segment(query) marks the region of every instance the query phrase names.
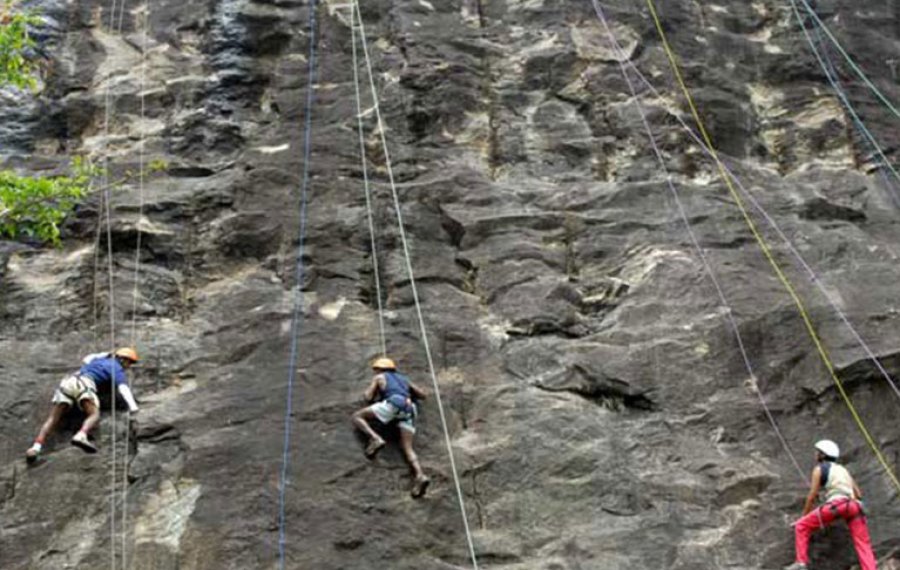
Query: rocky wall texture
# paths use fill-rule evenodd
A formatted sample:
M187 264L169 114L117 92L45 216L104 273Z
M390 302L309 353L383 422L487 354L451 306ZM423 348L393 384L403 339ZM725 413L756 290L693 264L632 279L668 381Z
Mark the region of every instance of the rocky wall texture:
M791 523L806 489L764 416L722 306L682 223L613 52L589 0L374 0L361 5L417 280L480 566L500 570L769 569L792 561ZM0 149L5 166L43 175L64 169L73 153L107 160L114 179L139 169L140 149L169 168L147 177L142 200L134 178L114 192L108 226L96 195L67 224L61 250L0 241L0 566L5 570L79 570L106 566L115 547L118 567L137 570L270 570L278 567L278 507L301 183L309 4L291 0L156 1L149 4L147 38L141 25L148 4L126 3L121 32L109 28L110 6L86 0L42 0L43 45L53 64L40 98L3 94ZM394 446L369 463L348 421L368 380L367 361L380 352L375 290L356 127L350 19L344 2L325 1L317 9L319 33L301 328L286 501L287 569L431 569L471 568L434 397L424 403L416 445L434 483L422 501L408 496L409 475ZM815 270L821 283L892 374L900 374L898 187L884 182L877 159L855 129L810 52L786 0L665 1L658 8L711 133L730 165ZM855 428L786 293L773 274L711 164L675 120L690 119L643 1L602 1L625 53L663 94L639 94L698 239L723 286L766 399L805 471L812 467L811 443L825 435L839 441L869 501L874 545L886 568L896 567L898 497ZM143 409L133 423L106 415L98 436L102 454L86 456L58 435L41 465L27 469L22 456L46 411L54 385L86 353L110 346L110 310L118 344L135 343L144 357L132 381ZM772 231L760 223L801 296L855 404L893 467L900 451L896 429L898 400L823 296ZM363 101L389 353L420 383L428 386L427 369L369 95ZM817 10L888 96L900 100L895 71L900 55L900 2L822 0ZM848 93L892 159L899 141L894 118L856 81ZM814 540L815 569L840 570L856 564L845 529L836 527ZM127 461L127 486L115 487L116 520L111 521L111 450ZM127 491L127 525L122 535L122 491Z

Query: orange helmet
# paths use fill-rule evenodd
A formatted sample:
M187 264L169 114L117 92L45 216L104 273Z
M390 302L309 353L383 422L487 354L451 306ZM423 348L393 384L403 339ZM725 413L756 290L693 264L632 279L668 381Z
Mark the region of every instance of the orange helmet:
M395 370L396 368L396 364L391 358L382 357L375 360L372 364L372 369Z
M126 359L135 362L139 361L139 357L137 353L133 348L128 347L124 347L116 350L113 356Z

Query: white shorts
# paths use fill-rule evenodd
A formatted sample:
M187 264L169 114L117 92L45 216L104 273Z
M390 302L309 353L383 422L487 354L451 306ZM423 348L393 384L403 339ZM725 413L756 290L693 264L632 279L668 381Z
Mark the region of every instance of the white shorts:
M402 411L388 401L382 401L367 407L378 419L381 423L386 425L397 420L399 428L412 433L416 431L413 420L415 412L411 415ZM415 411L415 403L413 407Z
M79 408L83 410L83 402L86 400L91 402L99 409L100 404L99 399L96 393L96 387L94 381L87 376L75 374L67 377L62 380L59 385L53 396L52 403L73 406L77 404Z

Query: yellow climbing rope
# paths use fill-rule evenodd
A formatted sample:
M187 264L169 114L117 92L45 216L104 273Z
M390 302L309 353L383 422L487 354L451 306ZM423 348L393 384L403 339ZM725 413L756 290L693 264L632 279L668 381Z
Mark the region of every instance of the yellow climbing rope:
M706 128L700 116L692 96L684 80L675 55L669 43L657 12L654 0L646 0L652 18L677 82L688 103L693 118L717 166L719 173L761 250L780 281L796 305L807 331L813 342L840 395L869 446L882 466L896 489L900 494L900 482L868 430L848 395L822 342L814 327L807 309L792 284L779 265L765 239L760 233L733 184L714 146Z

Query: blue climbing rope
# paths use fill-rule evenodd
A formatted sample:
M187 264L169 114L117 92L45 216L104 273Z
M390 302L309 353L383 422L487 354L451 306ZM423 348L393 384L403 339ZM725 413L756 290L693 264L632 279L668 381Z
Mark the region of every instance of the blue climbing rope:
M821 50L822 58L825 64L824 70L826 74L833 78L835 86L841 86L840 77L833 59L823 36L821 28L815 28L815 35L816 42ZM889 196L896 207L900 207L900 192L897 187L896 183L891 180L888 175L889 163L880 158L876 158L877 171L882 179L885 187ZM872 142L871 138L867 129L858 116L854 114L851 117L857 129L875 154L880 154L880 148Z
M838 51L849 66L858 77L881 103L888 110L897 118L900 119L900 111L896 107L878 88L854 60L810 4L807 0L799 0L814 23L814 27L823 32ZM791 5L799 15L795 0L790 0Z
M642 104L636 87L627 70L625 57L611 27L603 9L598 0L591 0L595 12L607 35L618 59L620 70L627 85L654 154L664 175L667 186L672 196L680 218L684 225L687 234L708 277L715 290L721 304L725 309L725 319L735 338L736 345L741 355L753 389L766 417L783 448L798 474L801 482L805 483L806 477L792 449L775 419L763 393L758 386L757 377L741 332L735 318L735 313L725 293L724 289L700 243L683 203L681 195L674 182L650 124L647 112Z
M868 344L852 324L847 316L824 285L824 281L813 269L774 218L762 205L727 164L723 164L726 171L745 197L781 240L806 273L809 279L827 301L872 363L888 383L896 397L900 400L900 389L897 384ZM693 130L678 112L669 111L669 116L673 118L703 153L712 158L712 153L699 134ZM630 58L623 62L644 87L659 100L666 100L662 94ZM612 34L609 40L619 54L623 53L623 49ZM739 165L739 161L734 161L735 166Z
M819 65L825 74L827 79L856 125L864 136L871 144L876 151L885 167L889 170L895 179L900 183L900 174L890 162L885 153L872 133L865 125L843 89L829 70L828 66L818 48L800 13L795 0L790 0L793 11L800 25L802 31Z
M311 147L312 113L316 72L316 14L317 0L311 0L309 7L309 49L307 95L305 107L304 145L303 152L303 172L301 185L299 225L293 312L291 324L291 348L287 387L287 398L284 420L284 435L282 465L279 489L279 570L285 570L285 553L286 535L285 504L288 469L290 462L291 419L293 411L293 390L296 377L299 338L303 323L303 306L302 285L304 274L303 252L306 227Z

